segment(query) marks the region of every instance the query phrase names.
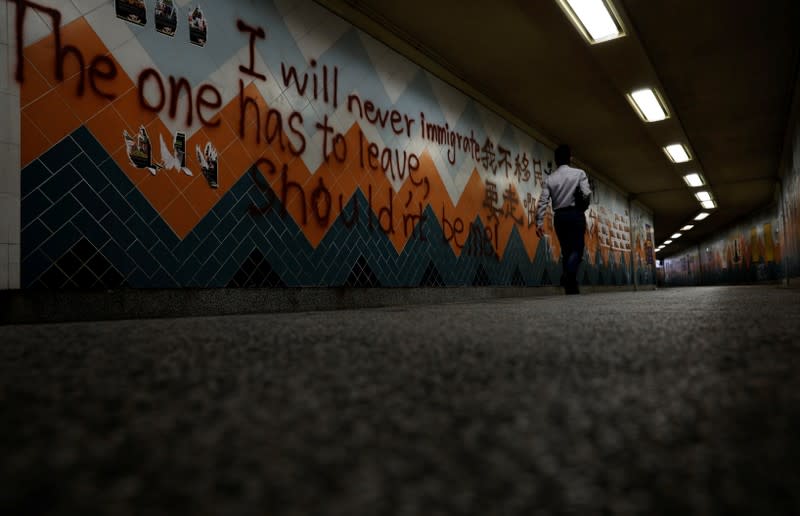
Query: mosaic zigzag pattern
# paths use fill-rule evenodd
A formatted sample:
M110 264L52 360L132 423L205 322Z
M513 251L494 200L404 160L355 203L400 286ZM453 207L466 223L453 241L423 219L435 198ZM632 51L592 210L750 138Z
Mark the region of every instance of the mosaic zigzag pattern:
M134 132L136 123L142 122L153 135L153 142L167 130L161 117L151 113L142 120L142 111L136 102L137 91L130 77L120 73L114 91L128 91L109 106L92 98L74 98L60 94L61 87L53 87L52 67L45 39L25 50L32 66L30 77L40 79L23 85L23 158L27 165L82 125L93 133L164 221L180 239L186 239L197 225L247 172L248 167L260 157L275 155L280 162L292 162L292 175L302 185L311 177L325 181L334 197L350 198L359 186L362 193L371 188L385 191L392 185L383 174L363 174L355 168L355 155L343 164L324 166L320 170L304 167L304 160L295 158L275 146L265 148L251 139L238 140L233 128L238 126L238 102L232 102L220 111L221 123L213 130L207 128L187 141L187 148L204 145L206 136L220 146L220 174L219 189L211 192L196 172L191 178L163 173L153 176L130 167L118 130L122 127ZM442 163L441 149L433 147L420 154L419 176L430 182L424 200L433 206L447 208L447 214L467 222L483 211L484 190L489 191L477 168L460 168L456 175ZM437 112L442 93L435 94L428 76L421 72L412 77L393 105L407 111L423 107L429 114ZM460 108L458 127L464 134L471 125L482 126L501 142L510 142L518 136L503 119L489 117L472 102ZM329 49L357 47L358 53L341 55L341 63L352 58L354 66L372 68L361 38L354 31L345 31ZM102 49L103 43L84 19L78 19L63 30L82 41L86 47ZM66 101L73 113L68 122L54 127L44 122L55 107L62 108ZM509 217L503 217L496 245L500 253L505 253L514 226ZM304 224L301 228L312 247L316 248L328 229ZM350 124L345 137L349 149L361 148L362 124ZM524 228L522 234L528 256L534 256L538 242L530 228ZM370 92L381 98L387 94L380 85L368 81L359 83L359 93ZM531 184L511 185L509 191L521 202ZM398 253L405 248L406 238L400 231L390 237ZM248 96L266 102L259 89L252 85L246 89ZM453 203L452 181L459 181L459 203ZM413 195L415 189L407 182L396 193ZM504 187L490 174L492 185L505 195ZM296 205L290 197L289 209L298 221ZM589 249L597 248L597 241L589 237ZM338 208L333 208L332 218L338 217ZM363 134L371 138L374 128ZM461 127L466 118L473 122ZM317 118L309 115L307 122ZM372 124L363 124L368 130ZM144 218L151 219L152 212Z
M465 250L481 247L469 237L459 258L443 238L443 231L430 206L423 212L426 218L400 254L386 235L377 228L377 217L369 212L366 196L358 189L318 247L313 249L291 216L282 217L279 203L261 217L247 214L252 205L261 206L275 193L260 191L249 173L242 177L187 237L180 241L86 128L82 127L22 170L24 199L22 219L23 285L28 288L225 287L339 286L343 285L396 287L403 286L536 285L557 283L561 267L552 261L544 244L540 245L532 262L528 257L518 231L514 230L502 258L472 255ZM610 267L585 266L589 278L602 278L606 285L628 281L613 263ZM346 225L357 213L358 220L351 228ZM478 234L483 230L479 217L475 220Z

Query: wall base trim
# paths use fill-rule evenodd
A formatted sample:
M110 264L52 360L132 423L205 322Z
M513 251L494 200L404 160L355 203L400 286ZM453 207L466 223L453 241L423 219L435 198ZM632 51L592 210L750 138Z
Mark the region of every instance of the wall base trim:
M795 288L800 287L800 276L793 276L782 280L781 284L786 287L790 287Z
M0 291L0 325L157 318L191 317L372 308L392 306L470 302L502 298L513 298L564 295L560 287L471 287L409 288L302 288L266 289L126 289L114 291L76 291L16 290ZM585 286L581 289L584 294L635 291L634 285L618 286ZM639 285L637 290L656 290L654 285Z

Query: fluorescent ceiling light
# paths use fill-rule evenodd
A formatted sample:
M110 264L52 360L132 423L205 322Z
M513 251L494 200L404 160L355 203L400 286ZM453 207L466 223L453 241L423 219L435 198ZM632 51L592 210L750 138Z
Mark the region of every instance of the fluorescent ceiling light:
M699 174L695 173L690 174L686 175L685 174L684 179L688 186L695 188L696 187L700 187L705 184L702 178Z
M599 43L626 35L616 12L609 0L559 0L559 4L582 35L591 44Z
M687 225L683 227L682 226L681 231L688 231L692 229L693 229L694 225Z
M680 233L676 233L670 236L671 239L677 239L681 237L683 235Z
M701 204L702 207L707 210L714 209L718 206L716 204L714 200L709 200L707 201L703 201Z
M701 213L697 215L694 219L696 221L701 221L707 218L710 214L705 212L701 212Z
M684 145L680 144L672 144L664 147L664 149L670 159L675 163L682 163L690 161L691 159L687 150Z
M664 249L660 247L656 249L655 248L655 253L658 253L662 251Z
M705 191L700 191L695 194L695 195L698 200L702 202L710 201L711 200L711 196L709 192Z
M664 246L666 246L672 243L674 241L670 240L666 240L665 242L664 240Z
M642 119L647 122L661 121L669 117L659 96L650 88L646 88L632 92L627 96L636 109Z

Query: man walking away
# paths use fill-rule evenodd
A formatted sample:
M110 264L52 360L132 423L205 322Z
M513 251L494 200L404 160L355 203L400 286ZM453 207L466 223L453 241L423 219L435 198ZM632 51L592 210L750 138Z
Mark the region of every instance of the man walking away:
M561 247L563 271L561 282L567 295L579 294L577 275L578 268L583 258L585 244L584 239L586 224L582 199L577 198L581 193L586 200L592 195L586 171L570 167L571 155L570 146L560 145L555 151L556 170L546 177L538 203L536 214L537 234L541 239L544 235L543 223L548 203L553 205L555 231Z

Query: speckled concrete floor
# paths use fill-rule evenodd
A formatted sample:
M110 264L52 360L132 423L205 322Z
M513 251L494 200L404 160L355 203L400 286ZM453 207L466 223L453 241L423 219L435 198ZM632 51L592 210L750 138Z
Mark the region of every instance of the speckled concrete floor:
M697 288L350 311L0 327L0 510L3 514L226 515L655 514L800 514L800 291L770 287Z

